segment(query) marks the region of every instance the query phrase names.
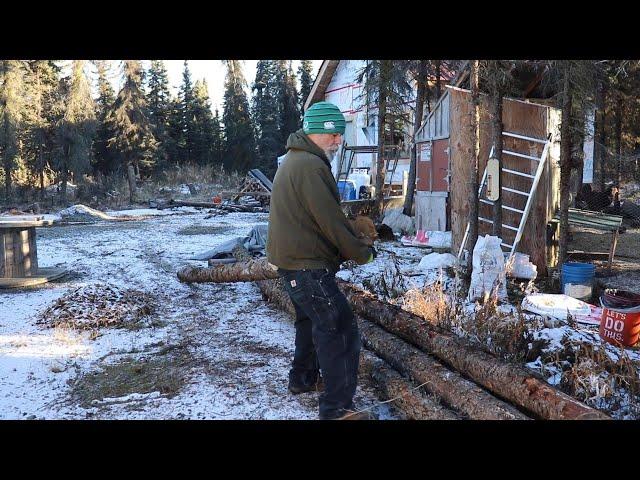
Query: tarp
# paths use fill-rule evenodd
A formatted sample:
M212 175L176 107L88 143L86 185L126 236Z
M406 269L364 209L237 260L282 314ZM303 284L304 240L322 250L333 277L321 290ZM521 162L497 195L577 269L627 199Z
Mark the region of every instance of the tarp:
M266 255L265 251L267 238L268 224L263 225L256 225L247 236L235 238L225 242L215 248L196 255L188 259L191 260L201 260L205 261L213 258L217 259L224 258L232 258L233 249L240 245L244 246L251 254L259 253L262 255Z

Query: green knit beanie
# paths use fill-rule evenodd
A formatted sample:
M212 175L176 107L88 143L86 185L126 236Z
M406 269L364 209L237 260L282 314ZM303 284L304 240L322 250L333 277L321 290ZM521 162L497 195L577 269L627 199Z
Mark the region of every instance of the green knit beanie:
M336 105L323 101L314 104L305 112L303 120L303 129L305 134L333 134L338 133L343 135L346 127L344 116Z

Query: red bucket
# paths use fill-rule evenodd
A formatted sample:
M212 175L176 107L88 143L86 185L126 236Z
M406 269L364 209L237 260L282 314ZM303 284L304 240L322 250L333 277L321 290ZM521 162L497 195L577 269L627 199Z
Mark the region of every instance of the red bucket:
M615 345L629 347L637 343L640 338L640 296L632 293L620 290L613 290L607 289L600 300L603 307L603 314L599 329L599 333L602 339L607 342Z

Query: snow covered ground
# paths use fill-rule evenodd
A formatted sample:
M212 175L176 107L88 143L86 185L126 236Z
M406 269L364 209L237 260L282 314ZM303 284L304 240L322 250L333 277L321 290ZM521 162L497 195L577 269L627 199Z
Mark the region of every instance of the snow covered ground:
M204 266L205 262L189 261L190 256L212 248L231 238L246 235L254 225L267 222L268 214L236 213L215 216L189 207L162 211L145 209L106 213L113 215L141 216L141 220L60 226L38 229L38 253L40 266L65 266L72 272L66 278L39 287L19 290L0 290L0 419L317 419L317 393L294 396L287 392L287 374L294 344L294 327L287 315L266 304L254 283L185 285L178 282L175 271L186 263ZM105 284L121 290L134 289L151 295L155 307L148 319L133 328L100 328L97 332L48 327L35 324L42 312L66 294L81 286ZM366 408L380 403L368 382L361 381L355 399L359 407ZM382 419L397 418L387 404L374 407L373 414ZM211 233L197 234L203 227L211 227Z
M177 280L176 270L184 264L206 265L188 258L248 233L254 225L266 224L269 214L253 213L214 214L189 207L162 210L140 209L106 213L111 216L126 216L140 219L120 222L99 220L93 223L62 225L38 229L38 253L40 266L66 266L72 273L58 281L24 290L0 290L0 419L317 419L317 393L290 395L287 390L287 374L294 344L294 329L289 316L265 303L254 283L184 285ZM152 300L152 313L140 323L122 328L101 328L97 331L48 328L36 322L50 305L81 286L96 292L101 284L122 291L145 292ZM456 286L442 269L421 271L417 266L428 251L418 247L405 247L396 242L378 242L379 258L371 264L346 266L337 276L400 302L404 292L440 282L448 292ZM596 327L589 327L527 315L531 320L540 319L542 327L532 327L533 342L543 343L538 356L528 359L527 367L542 373L549 383L560 386L573 351L581 345L595 345L613 362L619 361L621 350L600 341ZM640 418L636 405L618 380L596 368L582 377L592 405L607 409L616 402L616 418ZM389 404L381 404L367 379L361 379L355 399L359 408L373 407L373 414L382 420L398 418ZM640 365L640 351L629 348L623 353L632 364ZM504 304L499 310L516 315L515 305ZM466 303L464 310L471 314L479 307Z

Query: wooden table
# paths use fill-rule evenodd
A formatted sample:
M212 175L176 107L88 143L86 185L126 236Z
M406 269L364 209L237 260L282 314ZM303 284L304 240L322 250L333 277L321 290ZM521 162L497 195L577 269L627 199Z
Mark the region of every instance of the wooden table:
M0 216L0 288L20 287L41 284L60 277L67 273L67 269L59 268L45 268L38 265L36 238L36 228L53 225L53 220L47 220L42 216L30 215L28 216Z

